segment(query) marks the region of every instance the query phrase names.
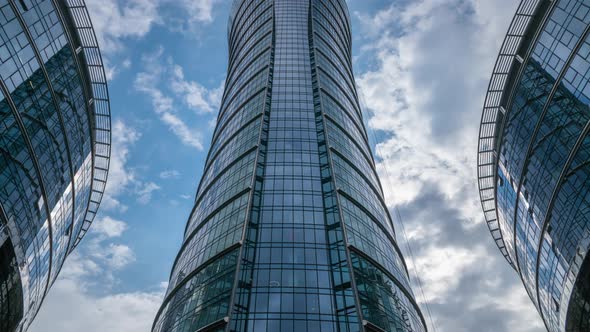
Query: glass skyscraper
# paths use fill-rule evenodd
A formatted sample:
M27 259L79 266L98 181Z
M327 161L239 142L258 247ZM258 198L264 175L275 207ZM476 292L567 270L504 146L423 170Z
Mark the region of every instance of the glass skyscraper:
M235 0L231 12L228 29L229 55L228 75L217 124L193 209L186 227L184 241L173 266L164 302L154 322L153 332L194 331L426 331L426 325L411 290L406 266L396 242L392 220L385 203L364 127L352 70L350 19L345 0Z
M51 285L55 281L67 255L73 251L86 232L95 215L102 198L109 166L110 144L110 115L106 79L95 35L83 0L0 0L0 332L25 331L37 313Z
M590 1L574 0L522 0L510 27L496 63L485 102L480 132L478 166L480 194L488 226L501 252L520 276L527 291L549 331L590 331L590 241Z

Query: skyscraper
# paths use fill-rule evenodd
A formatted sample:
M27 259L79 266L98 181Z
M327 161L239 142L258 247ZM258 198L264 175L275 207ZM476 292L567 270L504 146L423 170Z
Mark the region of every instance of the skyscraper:
M0 0L0 264L0 332L25 331L37 313L51 285L55 281L67 255L73 251L86 232L96 213L102 197L109 167L110 143L110 114L106 79L94 32L83 0Z
M549 331L590 331L590 261L588 253L590 243L590 1L572 0L522 0L510 27L494 69L484 107L480 132L478 164L480 195L488 226L501 252L520 276L527 291Z
M153 332L197 331L426 331L426 325L411 290L406 266L396 242L392 221L385 203L364 127L352 70L350 19L345 0L235 0L229 20L229 63L227 80L216 127L193 209L186 227L184 241L172 268L168 289L153 326Z

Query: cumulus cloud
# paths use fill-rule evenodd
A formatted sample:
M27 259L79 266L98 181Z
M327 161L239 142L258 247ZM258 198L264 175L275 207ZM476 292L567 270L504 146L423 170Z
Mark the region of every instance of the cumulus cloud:
M419 302L428 301L438 331L515 331L530 332L543 330L543 325L515 272L511 269L495 246L487 230L479 202L476 179L476 153L478 128L486 88L499 47L518 3L506 0L492 2L484 0L421 0L393 4L375 14L355 13L365 33L358 60L371 64L357 79L369 116L369 126L376 142L377 165L385 190L388 204L399 208L415 259L406 251L406 256ZM400 223L397 219L398 239L401 244L405 242ZM425 296L423 298L415 275L420 275Z
M65 332L98 332L111 331L142 332L149 331L156 313L162 300L165 287L156 287L152 290L147 290L143 292L110 292L106 294L93 292L93 285L88 283L88 277L101 281L101 269L91 260L73 253L69 258L57 281L53 286L32 326L28 331L35 332L60 331Z
M220 0L182 0L177 3L186 11L186 13L188 20L191 24L200 23L211 23L213 20L213 11L214 5Z
M102 50L109 54L114 54L124 49L124 39L140 39L147 35L155 25L165 26L171 30L182 30L177 25L182 25L185 29L193 30L200 25L212 23L213 19L213 9L218 0L183 0L179 1L165 0L86 0L96 33ZM169 7L175 8L172 12L162 10ZM176 24L167 24L172 22Z
M130 40L141 40L151 32L156 25L174 32L181 32L191 36L199 36L199 28L206 24L210 24L214 20L213 9L220 0L183 0L179 1L169 0L87 0L86 2L103 57L103 61L107 79L111 81L123 70L129 68L131 63L128 58L118 59L117 55L121 54L127 49L126 42Z
M127 228L127 224L123 221L117 220L108 216L104 216L106 217L101 217L96 219L93 224L93 233L102 235L111 238L116 237L120 237Z
M117 244L111 243L99 253L96 256L104 261L108 266L114 270L119 270L131 263L135 261L135 255L133 251L129 246L121 244Z
M90 332L116 331L135 332L149 331L152 322L162 300L165 289L164 285L156 285L151 289L140 291L116 291L114 285L121 285L117 275L135 261L135 255L131 247L119 242L122 235L128 227L126 222L108 217L99 217L87 235L85 241L68 257L58 278L48 295L29 331L34 332L56 331L71 332L85 331Z
M108 53L112 53L120 50L123 46L122 39L127 38L140 38L146 35L151 29L153 25L161 22L158 10L160 0L128 0L124 1L114 0L88 0L87 3L99 42L102 50Z
M98 218L90 229L89 233L82 247L77 248L80 256L74 256L73 268L82 265L87 268L93 266L98 267L102 272L98 277L114 281L114 271L122 269L135 261L135 255L131 247L125 244L115 242L116 239L121 237L128 228L127 222L107 216ZM86 261L82 264L79 260L81 255ZM87 272L94 272L96 269L87 269ZM78 273L77 276L83 276L83 274ZM94 275L95 279L98 276Z

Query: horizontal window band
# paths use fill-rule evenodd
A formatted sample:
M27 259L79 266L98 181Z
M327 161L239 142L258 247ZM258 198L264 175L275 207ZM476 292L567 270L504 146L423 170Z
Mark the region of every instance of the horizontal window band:
M415 311L417 312L424 326L428 326L427 325L420 309L411 292L406 289L406 287L401 284L396 277L395 277L381 265L369 256L357 248L352 245L348 245L348 249L362 258L366 260L374 266L391 279L413 306Z
M222 176L234 166L257 149L259 144L257 144L240 154L239 156L226 166L225 166L221 172L211 179L209 183L198 195L195 202L195 206L199 204L203 198L203 197L208 191L220 178Z
M168 294L162 303L155 317L153 325L152 330L154 329L155 325L159 320L163 310L174 296L184 285L205 268L212 263L226 255L230 253L234 250L239 248L242 244L241 242L237 242L210 258L193 271L186 275L184 279L175 286Z

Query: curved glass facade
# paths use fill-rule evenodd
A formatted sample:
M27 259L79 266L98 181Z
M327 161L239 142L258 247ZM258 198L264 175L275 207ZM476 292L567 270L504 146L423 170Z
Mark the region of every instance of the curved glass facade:
M405 264L395 240L395 234L369 147L352 71L350 18L345 0L235 0L228 27L229 49L228 75L216 128L193 210L186 226L185 238L172 269L167 293L153 325L153 332L198 331L426 331L426 325L411 290Z
M50 0L0 0L0 332L25 331L37 313L51 285L55 281L67 255L73 250L85 233L93 219L101 199L106 181L110 151L110 117L107 87L99 51L83 0L54 1Z
M498 245L507 259L519 274L529 295L542 317L549 331L587 331L590 327L590 258L587 254L590 246L590 1L574 0L523 0L520 5L497 62L486 100L480 133L479 158L480 191L486 218Z

